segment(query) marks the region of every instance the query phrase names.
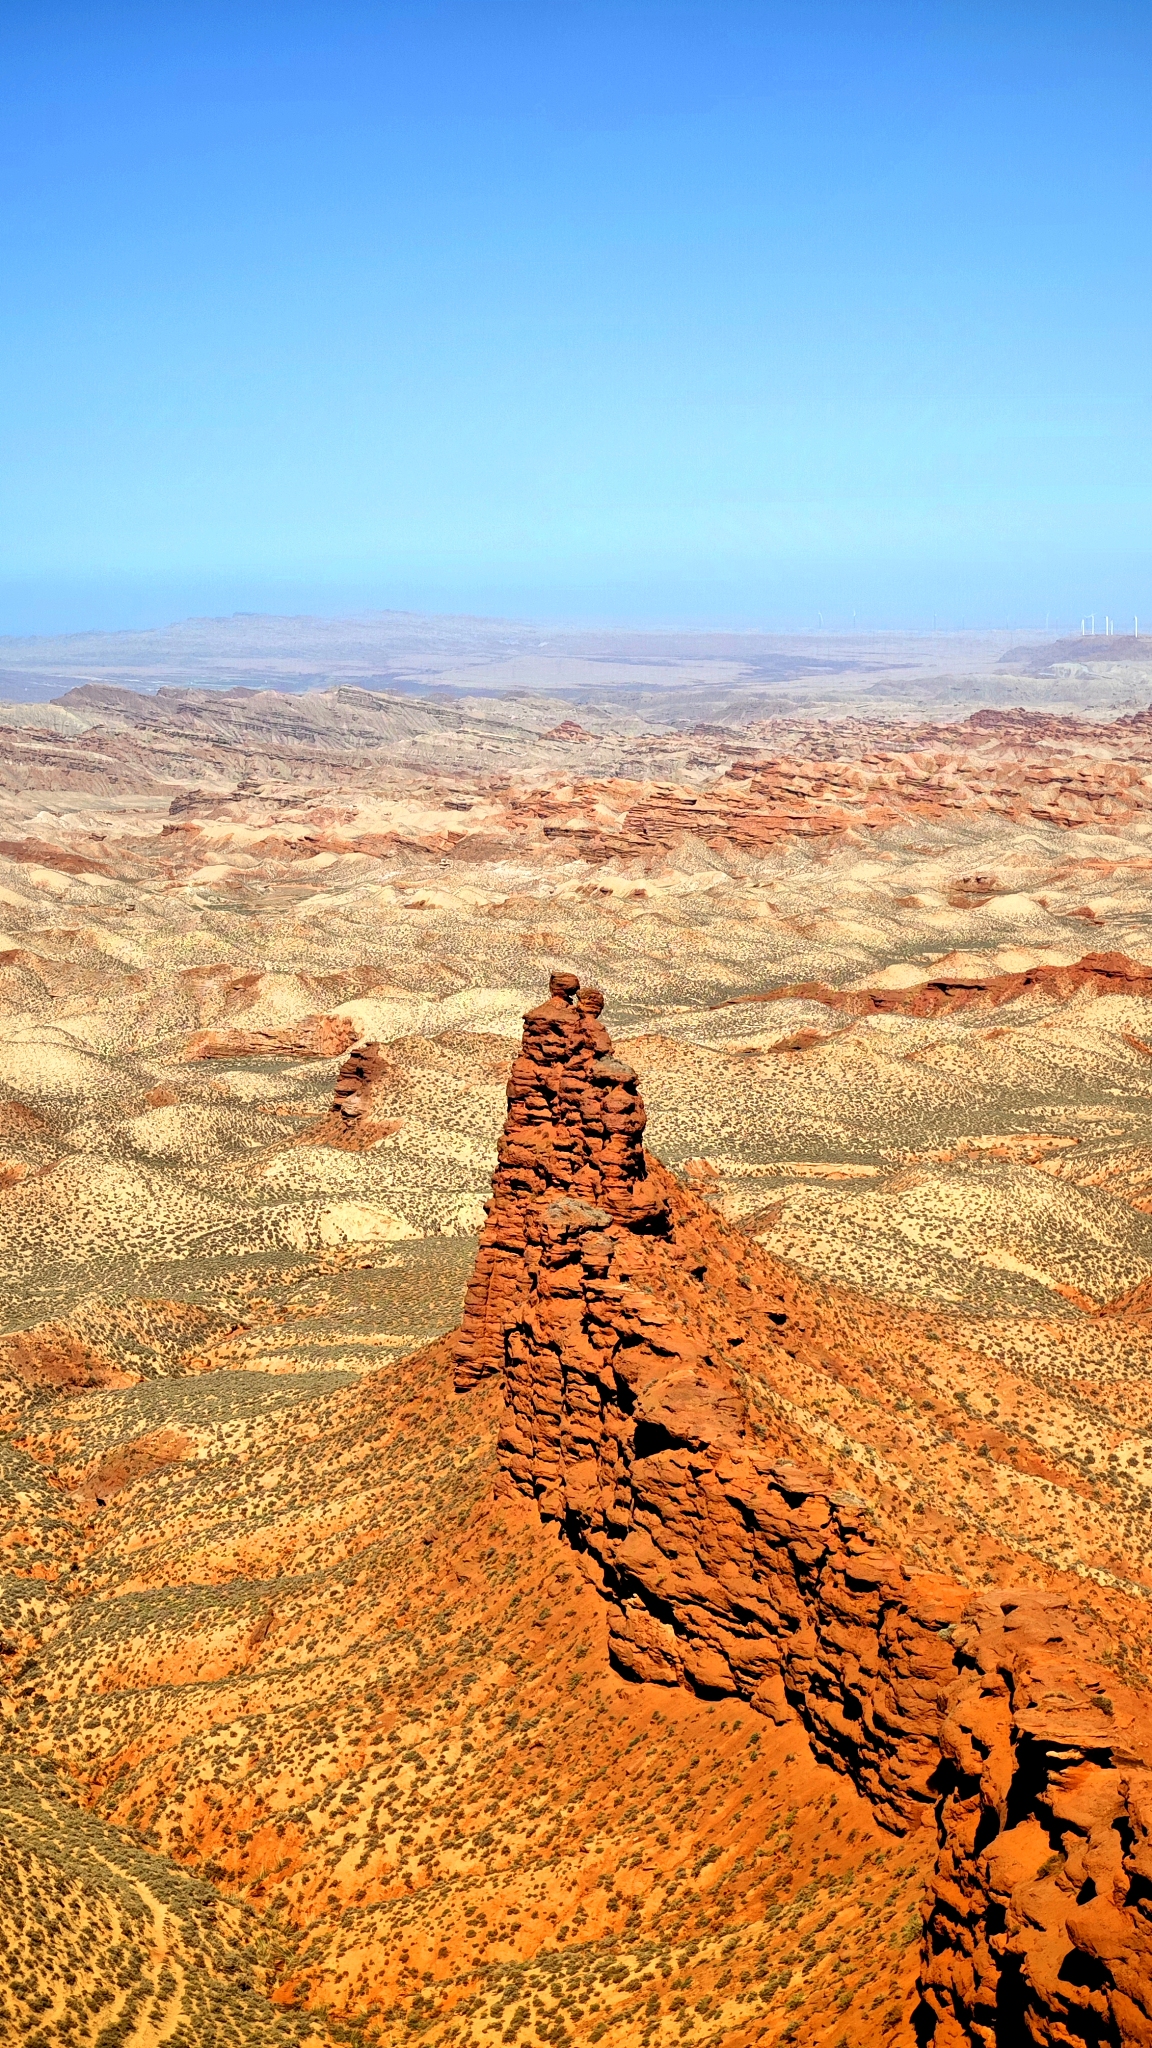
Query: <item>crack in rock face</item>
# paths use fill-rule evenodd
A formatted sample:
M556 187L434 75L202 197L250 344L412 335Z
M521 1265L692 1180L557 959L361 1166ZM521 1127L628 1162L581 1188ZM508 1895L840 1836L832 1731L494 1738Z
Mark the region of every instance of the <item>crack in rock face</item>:
M610 1648L617 1667L631 1677L744 1700L779 1724L798 1714L820 1759L852 1777L893 1832L933 1826L940 1846L927 1906L920 1975L922 2033L940 2048L1152 2044L1152 1715L1142 1697L1118 1686L1068 1606L1036 1587L975 1593L942 1574L915 1570L901 1547L881 1542L867 1510L796 1432L771 1442L754 1430L745 1390L753 1379L785 1381L793 1359L823 1363L796 1315L794 1284L774 1260L644 1152L645 1114L634 1070L617 1058L601 1018L604 998L569 974L552 975L548 1000L528 1014L508 1087L508 1113L455 1358L459 1389L496 1374L503 1385L502 1480L556 1524L610 1604Z

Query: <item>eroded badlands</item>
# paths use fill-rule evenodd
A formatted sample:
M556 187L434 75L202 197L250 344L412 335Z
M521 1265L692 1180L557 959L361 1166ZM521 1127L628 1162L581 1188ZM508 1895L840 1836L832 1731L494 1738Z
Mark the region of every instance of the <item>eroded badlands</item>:
M938 2042L1149 2040L1146 1864L1152 1401L1152 720L987 713L616 732L590 714L505 724L340 694L26 707L0 723L0 1336L8 1953L2 2025L23 2041ZM594 1431L550 1435L577 1377L565 1364L556 1398L537 1398L535 1274L507 1247L491 1310L456 1336L489 1197L525 1013L559 972L603 990L625 1146L608 1177L561 1188L607 1220L564 1225L557 1271L599 1230L578 1296L557 1286L552 1314L617 1282L638 1344L672 1317L693 1349L695 1420L673 1407L630 1420L614 1372ZM646 1507L599 1507L605 1443L652 1457L751 1460L726 1487L758 1532L752 1594L680 1568L641 1541ZM877 1725L880 1611L917 1614L933 1590L934 1649L874 1756L850 1729ZM824 1545L824 1616L741 1617L800 1542ZM970 1667L985 1671L1001 1734L936 1704ZM1044 1726L1011 1704L1027 1683L1064 1691ZM620 1189L650 1181L654 1208L624 1217ZM814 1648L781 1646L780 1630L815 1629ZM584 1129L592 1112L552 1116L550 1128Z

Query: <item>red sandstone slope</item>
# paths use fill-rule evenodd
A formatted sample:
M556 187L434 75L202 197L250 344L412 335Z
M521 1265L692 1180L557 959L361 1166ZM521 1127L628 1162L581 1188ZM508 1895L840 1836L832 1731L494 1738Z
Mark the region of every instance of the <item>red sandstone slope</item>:
M559 1525L611 1602L610 1639L616 1662L633 1675L745 1698L775 1720L799 1712L820 1754L850 1774L893 1830L934 1826L939 1848L920 1969L926 2027L941 2048L964 2042L1152 2043L1152 1717L1142 1699L1118 1689L1071 1615L1035 1589L978 1596L882 1547L865 1504L841 1491L792 1431L754 1433L743 1385L762 1368L779 1377L787 1312L773 1263L643 1154L644 1114L633 1071L616 1057L599 1017L603 998L555 975L549 1001L530 1014L509 1085L509 1113L458 1350L459 1385L499 1372L508 1408L501 1447L506 1479Z
M0 1538L36 1523L42 1568L1 1637L15 1754L53 1759L53 1786L74 1867L87 1838L100 1856L132 1850L144 1878L171 1897L175 1862L221 1895L224 1929L245 1901L262 1915L268 1991L303 2036L365 2048L418 2038L429 2048L616 2042L624 2048L758 2048L801 2038L815 2048L908 2048L927 1834L894 1843L851 1785L816 1764L794 1721L770 1725L744 1703L630 1683L608 1667L606 1606L526 1500L493 1501L497 1401L492 1383L453 1398L445 1342L328 1393L248 1413L243 1433L203 1431L191 1458L141 1470L141 1440L120 1445L121 1480L99 1509L77 1463L83 1415L61 1401L55 1441L29 1434L23 1505L0 1506ZM270 2048L275 2030L220 2021L191 2048ZM53 1992L75 1956L54 1947L16 1999ZM10 1848L13 1797L0 1763L0 1868ZM62 2038L94 2048L109 2015ZM209 1378L195 1389L209 1403L230 1393ZM0 1942L12 1915L0 1885Z

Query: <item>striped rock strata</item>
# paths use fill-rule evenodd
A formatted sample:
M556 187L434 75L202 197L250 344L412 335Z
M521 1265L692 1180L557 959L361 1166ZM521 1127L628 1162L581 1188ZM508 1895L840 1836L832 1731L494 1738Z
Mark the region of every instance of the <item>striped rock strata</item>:
M878 1539L866 1505L816 1466L813 1447L753 1424L746 1387L779 1378L797 1349L786 1274L643 1151L644 1112L633 1070L614 1056L598 993L553 975L549 1000L529 1014L508 1089L508 1115L458 1346L458 1385L499 1373L507 1402L501 1449L505 1478L555 1521L609 1599L612 1655L633 1677L743 1697L776 1721L798 1713L822 1759L851 1775L892 1830L935 1829L939 1855L927 1905L921 1971L923 2033L937 2048L1102 2042L1152 2048L1152 1714L1142 1699L1117 1687L1069 1610L1033 1588L974 1594L943 1575L917 1571Z

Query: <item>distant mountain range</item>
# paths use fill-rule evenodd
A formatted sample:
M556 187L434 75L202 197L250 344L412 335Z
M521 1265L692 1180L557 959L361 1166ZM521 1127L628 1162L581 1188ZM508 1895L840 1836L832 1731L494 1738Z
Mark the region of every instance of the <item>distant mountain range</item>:
M251 615L187 620L157 630L0 639L0 698L18 702L45 701L83 683L106 683L145 692L167 687L254 688L299 693L345 685L367 690L500 696L525 691L582 703L610 703L657 714L674 699L678 716L699 717L702 700L725 694L763 698L762 716L785 685L799 685L805 701L828 692L837 699L888 679L906 687L938 683L942 677L991 675L1004 651L1007 634L918 635L907 634L829 635L554 628L513 621L383 612L347 619Z

